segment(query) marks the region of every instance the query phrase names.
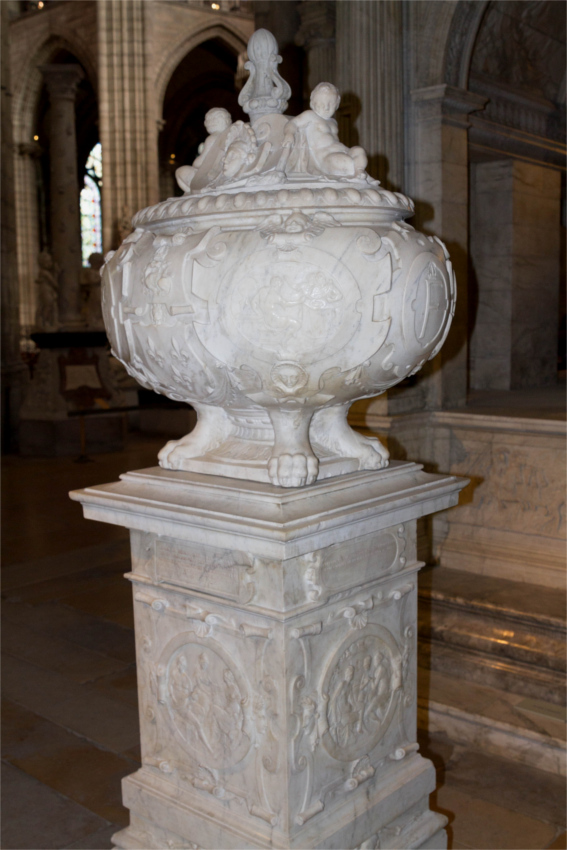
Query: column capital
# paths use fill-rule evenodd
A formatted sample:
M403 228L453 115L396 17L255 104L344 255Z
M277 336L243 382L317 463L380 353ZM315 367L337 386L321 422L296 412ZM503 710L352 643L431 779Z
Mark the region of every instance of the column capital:
M299 46L305 47L307 51L316 46L333 43L335 39L335 28L336 16L335 3L328 0L304 0L298 7L301 23L295 38L295 43Z
M29 157L32 159L37 159L43 154L43 149L41 145L37 142L33 141L34 142L20 143L18 146L18 152L20 156Z
M470 113L482 110L488 101L488 98L467 90L451 86L447 84L441 84L412 90L411 98L416 107L428 118L441 117L444 122L467 128L470 125L467 117Z
M78 85L85 75L83 70L79 64L45 64L38 67L42 73L48 92L51 101L62 99L75 100L76 90Z

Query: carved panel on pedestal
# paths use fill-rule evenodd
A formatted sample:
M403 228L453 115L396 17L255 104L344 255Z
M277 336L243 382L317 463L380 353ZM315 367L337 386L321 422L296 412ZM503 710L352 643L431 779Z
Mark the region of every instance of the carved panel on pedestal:
M161 665L160 701L166 704L178 739L205 766L215 768L225 768L237 764L247 754L251 744L244 707L248 704L248 693L243 679L221 648L206 646L192 637L170 653L164 652L166 659Z
M322 695L326 708L326 720L328 728L322 739L326 749L334 758L344 761L359 758L373 749L388 728L395 704L394 693L400 685L399 668L399 657L393 637L383 628L379 633L366 634L361 637L349 638L336 653L329 666L323 681Z
M159 580L182 586L190 587L244 603L251 602L256 591L254 576L258 559L245 553L231 550L220 551L204 545L193 544L189 547L185 542L164 537L156 540L157 574Z

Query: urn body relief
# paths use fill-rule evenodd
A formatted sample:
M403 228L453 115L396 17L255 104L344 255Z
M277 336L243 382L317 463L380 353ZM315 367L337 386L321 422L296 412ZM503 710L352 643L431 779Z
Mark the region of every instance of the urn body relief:
M134 217L135 230L115 253L108 256L103 275L103 312L113 351L141 385L194 406L199 416L195 430L181 440L169 442L158 455L161 467L268 482L285 487L299 487L339 474L386 467L389 453L377 440L356 434L345 421L352 401L378 395L413 373L438 352L448 332L455 307L455 280L448 253L439 239L418 234L405 220L413 214L413 202L402 194L387 191L365 173L366 156L362 148L347 148L340 143L333 115L341 98L332 83L321 83L313 90L310 109L293 119L283 115L290 89L278 73L277 45L271 34L259 29L250 40L250 77L239 98L251 122L233 121L226 109L212 108L204 120L209 135L194 165L178 168L177 179L186 194L141 211Z

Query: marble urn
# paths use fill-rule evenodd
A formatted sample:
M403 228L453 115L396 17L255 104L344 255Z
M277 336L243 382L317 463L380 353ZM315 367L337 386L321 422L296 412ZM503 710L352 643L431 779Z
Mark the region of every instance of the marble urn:
M352 401L377 395L414 373L440 350L449 329L455 305L455 280L448 254L440 240L419 234L406 221L414 211L410 198L384 189L366 173L365 151L341 145L334 116L340 97L332 83L321 83L312 91L310 109L295 118L283 115L291 91L278 72L277 44L270 32L257 30L248 47L250 76L238 99L251 122L233 121L225 109L211 108L204 120L209 136L193 165L178 168L177 179L185 194L137 212L134 231L107 260L103 272L103 315L114 353L142 386L192 405L198 413L197 427L183 439L169 442L158 455L161 467L267 482L284 487L301 487L330 476L387 466L389 452L375 439L356 434L346 422Z

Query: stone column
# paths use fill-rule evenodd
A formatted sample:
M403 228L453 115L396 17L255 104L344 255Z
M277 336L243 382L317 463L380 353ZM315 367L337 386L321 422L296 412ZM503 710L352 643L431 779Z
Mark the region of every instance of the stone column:
M342 141L349 145L362 145L369 157L368 172L389 188L402 189L404 160L403 130L403 40L402 3L397 0L381 0L377 2L362 0L336 0L336 50L337 84L342 96L339 124Z
M412 111L413 173L408 192L416 203L416 214L411 223L418 229L437 235L446 243L456 275L458 292L455 317L446 342L426 373L426 408L436 408L457 406L466 403L467 381L468 289L468 115L484 106L487 98L443 84L412 91Z
M445 818L429 810L429 795L435 788L434 766L419 754L416 739L416 673L417 589L416 518L455 504L465 480L424 473L416 463L393 463L388 469L328 479L304 489L283 490L272 485L156 468L126 474L121 481L71 493L83 505L85 516L131 529L132 565L141 728L142 768L123 781L123 799L131 814L130 825L112 838L118 848L357 848L446 848Z
M305 89L304 96L307 103L311 91L318 83L326 81L334 84L336 80L336 57L335 32L336 4L333 0L305 0L298 6L301 24L294 41L305 50L306 58L306 73L304 77Z
M1 202L1 318L2 392L2 449L7 452L14 444L21 400L21 391L26 368L20 356L20 335L19 302L13 161L14 161L9 56L8 4L0 4L2 48L1 53L1 142L1 183L2 187Z
M153 67L150 54L152 25L151 20L153 3L142 0L107 0L97 4L97 25L99 60L99 127L102 152L103 176L102 209L104 253L120 244L118 229L126 208L133 212L159 201L158 134L158 109L151 77Z
M53 259L59 268L59 320L63 328L80 326L80 290L79 279L81 264L81 246L79 192L77 165L75 116L75 103L76 89L84 74L79 65L45 65L41 67L50 100L50 139L49 143L51 180L50 193L51 234Z
M37 184L39 164L38 160L41 155L41 147L37 142L19 143L14 156L14 168L16 205L15 214L17 235L17 248L20 314L20 322L23 335L29 335L35 322L36 300L36 281L38 273L38 260L40 240Z
M471 256L476 293L476 309L471 338L471 388L476 389L498 389L505 390L555 384L557 376L557 341L559 277L560 172L532 163L506 159L473 164L471 170Z

